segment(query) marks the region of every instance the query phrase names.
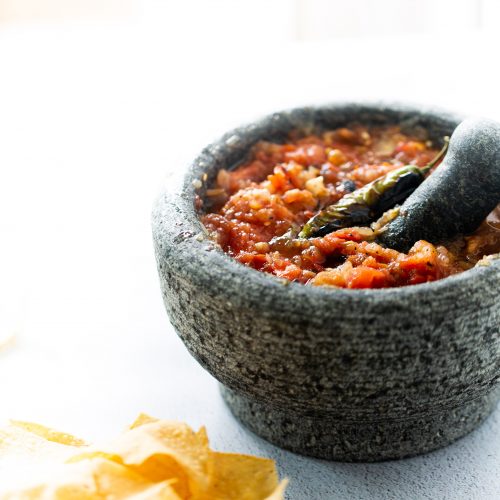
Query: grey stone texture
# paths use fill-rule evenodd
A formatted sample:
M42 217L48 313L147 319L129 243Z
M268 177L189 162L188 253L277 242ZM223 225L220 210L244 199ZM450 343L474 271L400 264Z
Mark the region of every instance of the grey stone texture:
M485 265L433 283L383 290L349 290L307 286L288 282L243 266L223 253L206 235L195 206L195 196L202 196L220 168L230 168L243 158L251 145L260 139L281 140L291 128L336 127L355 121L372 124L399 123L410 129L424 127L435 141L452 132L461 120L444 112L381 104L337 104L316 108L303 108L277 113L255 123L233 130L201 152L177 184L172 181L156 202L153 212L153 236L162 292L169 319L191 354L223 385L223 397L239 420L267 440L298 453L344 461L374 461L415 455L448 444L478 426L499 398L500 358L500 259L492 259Z
M466 234L474 231L500 201L500 124L492 120L470 118L464 121L457 127L451 138L449 150L444 160L432 175L428 177L402 205L399 217L389 224L380 238L381 242L392 248L404 251L408 251L415 241L422 239L435 243L440 243L459 234Z

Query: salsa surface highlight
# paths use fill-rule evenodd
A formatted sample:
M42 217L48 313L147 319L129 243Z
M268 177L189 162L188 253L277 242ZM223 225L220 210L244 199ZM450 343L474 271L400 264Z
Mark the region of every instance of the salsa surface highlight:
M205 205L207 213L202 216L202 222L224 251L243 264L288 280L306 284L353 288L378 288L404 286L437 280L466 270L474 266L484 255L500 252L500 209L496 209L475 233L436 246L423 240L416 242L407 254L380 245L374 241L383 224L398 214L396 210L390 210L370 227L353 227L343 228L325 235L308 239L296 237L303 226L320 211L352 192L404 165L426 166L441 149L429 140L424 129L419 129L411 135L406 134L397 126L371 127L354 125L303 137L296 131L291 133L288 141L283 144L261 141L252 148L249 158L232 171L220 170L215 186L206 192Z

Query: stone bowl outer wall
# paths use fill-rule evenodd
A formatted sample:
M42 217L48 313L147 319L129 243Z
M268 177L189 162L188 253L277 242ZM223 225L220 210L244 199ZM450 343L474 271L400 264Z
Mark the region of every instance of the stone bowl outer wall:
M236 129L205 149L189 168L178 185L172 182L157 200L153 213L153 236L162 292L170 321L192 355L224 386L223 396L236 416L252 430L280 446L309 455L338 460L378 460L408 456L445 445L477 427L497 403L500 373L500 259L489 264L434 283L384 290L348 290L306 286L288 282L245 267L224 254L206 235L194 206L195 194L202 196L220 168L229 168L243 158L249 147L261 138L280 140L290 128L339 127L353 120L371 124L402 123L407 127L424 126L436 140L451 132L461 119L449 114L397 105L371 104L343 104L314 108L303 108L277 113L251 125Z

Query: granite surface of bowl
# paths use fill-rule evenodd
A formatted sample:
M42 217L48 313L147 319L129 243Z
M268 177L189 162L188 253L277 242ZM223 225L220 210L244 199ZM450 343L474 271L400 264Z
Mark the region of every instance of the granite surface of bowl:
M381 290L349 290L307 286L282 280L241 265L222 252L209 238L200 221L194 202L213 181L219 169L233 167L258 139L282 140L291 129L334 128L355 121L367 124L400 123L405 130L423 126L436 141L452 132L461 119L448 113L396 105L364 104L335 104L316 108L310 107L277 113L252 124L233 130L205 149L186 170L178 185L172 181L156 202L153 213L153 237L163 297L170 320L191 354L221 383L223 397L236 417L254 432L277 445L307 455L345 461L372 461L410 456L444 446L471 431L492 411L500 396L500 259L493 259L466 272L432 283Z

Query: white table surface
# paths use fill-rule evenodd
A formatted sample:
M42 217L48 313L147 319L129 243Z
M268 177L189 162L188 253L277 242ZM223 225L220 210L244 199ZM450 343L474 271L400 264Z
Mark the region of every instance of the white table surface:
M214 448L264 455L276 459L280 473L290 479L289 499L500 499L500 408L475 432L445 449L412 459L376 464L342 464L305 458L273 447L244 429L231 416L219 397L217 384L188 354L168 323L161 299L152 248L149 219L152 202L168 170L181 169L205 143L230 127L275 109L307 103L344 99L381 99L436 103L446 108L500 119L498 39L471 38L388 37L361 42L347 39L326 44L289 44L269 48L228 44L218 46L174 41L158 26L137 23L124 26L13 26L0 29L0 262L1 336L17 327L14 342L0 351L0 419L14 418L35 421L94 440L114 435L142 411L163 418L184 420L195 427L205 424Z

